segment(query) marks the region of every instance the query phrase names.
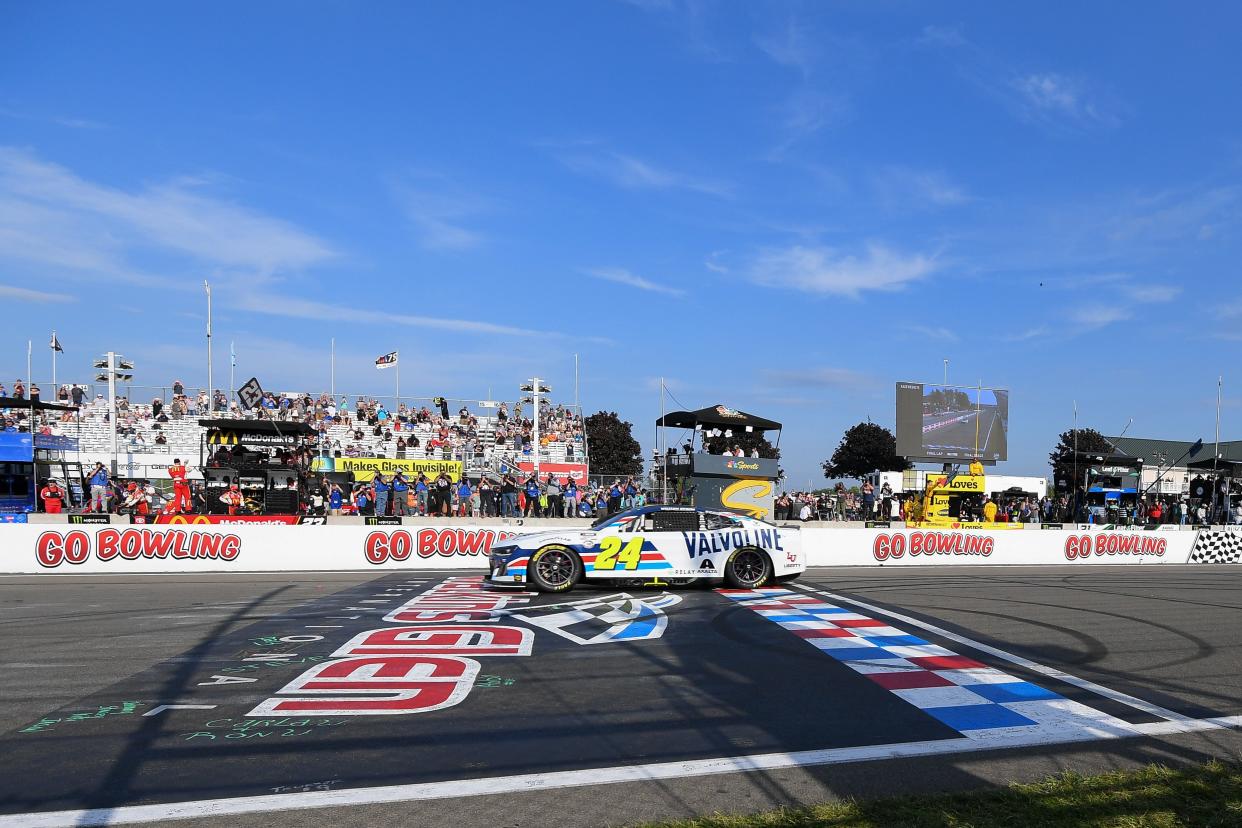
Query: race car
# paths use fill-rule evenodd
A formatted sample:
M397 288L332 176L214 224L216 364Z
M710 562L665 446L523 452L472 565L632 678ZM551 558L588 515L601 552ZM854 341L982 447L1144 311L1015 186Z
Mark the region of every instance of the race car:
M733 588L755 588L776 580L793 580L806 569L797 527L782 527L738 514L687 507L645 506L604 517L588 528L567 528L516 536L492 547L489 557L489 585L531 588L546 592L566 592L581 581L638 584L649 582L682 585L697 581L722 579Z

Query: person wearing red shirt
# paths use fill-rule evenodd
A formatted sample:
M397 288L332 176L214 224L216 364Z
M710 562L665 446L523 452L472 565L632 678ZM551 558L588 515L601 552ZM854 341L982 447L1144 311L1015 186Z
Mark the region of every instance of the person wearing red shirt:
M40 492L40 497L44 505L44 511L49 514L58 514L62 512L64 493L55 480L49 480Z
M228 506L228 515L233 516L238 515L238 508L243 504L243 498L238 488L238 484L232 484L228 490L220 496L220 501Z
M177 457L169 468L169 474L173 481L174 494L173 507L174 512L182 512L189 511L191 507L190 489L187 480L187 469Z

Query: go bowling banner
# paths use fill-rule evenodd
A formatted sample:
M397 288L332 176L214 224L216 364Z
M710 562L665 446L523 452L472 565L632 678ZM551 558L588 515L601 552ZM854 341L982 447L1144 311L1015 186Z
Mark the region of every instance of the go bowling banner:
M171 523L125 524L0 524L0 574L123 574L197 572L261 572L466 569L485 573L491 547L516 536L549 529L543 526L422 525L394 526L324 525L283 525L284 520L188 516ZM1242 560L1242 532L1223 528L1182 531L1076 528L1040 532L895 528L802 529L802 545L809 566L1071 565L1235 564Z

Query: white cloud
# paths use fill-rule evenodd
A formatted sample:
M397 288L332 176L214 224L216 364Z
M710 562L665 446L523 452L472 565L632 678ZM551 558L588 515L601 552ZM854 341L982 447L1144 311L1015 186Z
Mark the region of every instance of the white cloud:
M330 322L353 322L378 325L396 325L456 332L510 336L549 336L554 334L549 332L496 324L484 321L422 316L379 310L356 308L303 299L290 295L277 295L256 291L252 292L239 288L231 293L218 296L223 304L254 313Z
M1070 314L1070 320L1077 325L1077 332L1081 332L1086 329L1098 329L1114 323L1130 319L1133 315L1129 309L1122 307L1086 307L1074 310Z
M823 367L815 368L809 367L803 370L766 371L765 376L769 383L776 386L801 388L814 387L857 389L873 385L876 381L875 377L848 369L833 367Z
M1024 342L1040 338L1049 334L1049 329L1045 326L1037 326L1012 334L1005 336L1004 339L1011 342Z
M76 301L76 297L66 294L42 291L11 285L0 284L0 297L14 300L41 303L62 303Z
M1095 125L1114 126L1119 123L1118 117L1087 91L1083 82L1055 73L1033 73L1015 77L1010 84L1016 94L1019 113L1027 120L1047 125L1068 124L1083 126Z
M924 338L948 342L955 342L959 341L959 337L956 332L949 328L941 326L934 326L912 325L907 327L907 330Z
M637 288L645 291L661 293L673 296L681 296L685 294L684 290L657 283L632 273L624 268L596 268L583 271L595 278Z
M420 244L431 250L460 250L474 247L485 241L482 234L466 226L465 221L490 208L490 203L486 200L463 192L455 185L438 175L422 175L417 186L404 183L396 185L395 190L406 214L417 230Z
M731 271L729 267L721 263L721 258L729 251L723 250L712 251L705 259L704 266L711 271L720 274L727 274Z
M833 248L800 246L762 251L754 264L751 275L755 282L768 286L791 288L813 293L844 295L854 297L867 290L888 291L896 290L933 272L938 266L934 258L920 254L906 255L879 244L870 244L862 255L845 254Z
M62 166L41 160L24 150L0 146L0 212L38 211L45 220L25 223L0 235L0 255L38 261L57 266L72 265L64 251L79 250L73 255L82 267L100 266L122 271L126 250L148 248L172 251L223 266L243 268L263 274L306 268L332 258L335 254L328 244L288 222L198 191L193 184L184 179L129 191L88 182Z
M605 152L596 154L578 153L562 156L560 160L572 171L602 177L622 189L635 190L685 190L720 197L729 197L732 193L732 186L726 182L693 176L689 174L661 168L635 157L615 152Z
M965 191L944 173L936 170L920 170L902 166L892 165L881 169L873 178L872 184L881 203L892 209L950 206L961 205L970 200Z
M780 65L797 69L805 78L809 77L817 60L818 54L806 32L805 28L799 25L791 18L780 32L756 38L756 45L771 59Z
M1173 285L1135 285L1126 290L1130 299L1135 302L1156 304L1168 302L1174 299L1182 293L1182 287Z

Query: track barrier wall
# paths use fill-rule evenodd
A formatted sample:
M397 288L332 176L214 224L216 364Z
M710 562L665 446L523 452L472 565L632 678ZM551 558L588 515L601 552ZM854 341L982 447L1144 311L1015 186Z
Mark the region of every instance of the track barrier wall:
M547 530L547 526L445 525L364 526L360 525L285 526L261 523L169 525L16 524L0 526L0 572L7 574L126 574L229 571L250 572L446 569L485 569L490 546L516 535ZM1189 531L1081 528L1035 532L896 528L809 528L801 530L808 566L1017 565L1142 565L1198 563L1239 563L1242 558L1242 528L1213 527Z

